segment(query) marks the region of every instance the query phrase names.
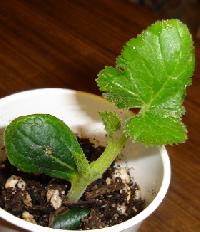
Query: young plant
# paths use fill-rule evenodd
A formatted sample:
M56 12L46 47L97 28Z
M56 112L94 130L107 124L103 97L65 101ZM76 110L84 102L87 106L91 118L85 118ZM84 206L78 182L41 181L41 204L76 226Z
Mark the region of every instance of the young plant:
M175 144L184 142L186 138L186 129L184 125L181 121L181 118L184 113L183 101L186 94L186 87L191 84L191 78L194 68L194 55L192 38L186 25L177 20L165 20L157 22L149 27L137 37L127 42L123 49L121 54L116 61L116 67L107 67L98 74L97 83L104 96L110 101L114 102L118 108L122 108L126 110L134 108L139 109L138 113L127 120L122 122L115 112L99 112L108 135L108 142L105 150L101 156L95 161L89 163L76 138L67 125L56 117L44 114L36 114L19 117L10 123L5 130L5 140L6 150L10 163L25 172L38 173L44 173L50 176L68 180L71 184L71 188L67 196L70 201L78 201L84 192L86 187L101 176L116 158L126 144L127 139L131 138L133 141L143 143L147 145L156 145ZM123 132L120 137L117 133L120 127Z

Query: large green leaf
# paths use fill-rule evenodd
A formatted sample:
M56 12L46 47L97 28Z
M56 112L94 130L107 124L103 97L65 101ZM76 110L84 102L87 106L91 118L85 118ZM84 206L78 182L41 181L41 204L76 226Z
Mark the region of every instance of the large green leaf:
M191 78L194 68L194 52L192 39L187 26L182 23L176 19L159 21L149 27L135 39L131 39L124 47L121 54L117 59L116 64L116 68L111 67L107 67L100 72L97 80L100 90L104 92L105 97L112 101L120 108L140 108L139 114L127 121L125 128L125 133L133 139L139 142L143 142L147 144L169 144L183 142L186 137L186 130L180 119L184 112L183 101L186 94L186 86L191 85Z
M43 114L35 114L31 115L19 117L11 122L7 127L5 131L5 144L9 162L23 171L34 173L44 173L54 177L63 178L63 179L72 180L74 176L83 169L86 171L88 167L87 161L80 146L75 137L68 127L60 120L54 116Z

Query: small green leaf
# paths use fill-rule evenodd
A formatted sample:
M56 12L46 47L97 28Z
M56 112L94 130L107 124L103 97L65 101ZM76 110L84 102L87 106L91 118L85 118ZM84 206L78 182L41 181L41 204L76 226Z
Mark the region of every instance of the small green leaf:
M80 229L81 221L81 220L89 214L89 209L85 208L73 208L61 214L56 216L54 219L53 223L52 228L57 229L66 229L73 230Z
M139 142L143 142L147 144L163 144L184 142L186 138L186 130L184 126L181 122L181 118L184 113L183 101L186 94L186 87L191 84L191 79L194 69L195 61L193 43L191 35L186 25L175 19L159 21L149 27L136 38L130 40L124 47L121 54L117 59L115 68L111 67L107 67L99 73L97 81L98 85L106 98L114 103L120 108L140 108L138 116L128 121L125 130L126 135ZM151 137L151 132L153 132L153 140ZM160 125L155 125L156 121ZM169 131L167 125L170 126Z
M44 173L53 177L65 179L70 181L80 171L81 167L87 171L88 165L83 152L76 138L70 130L64 123L64 122L53 116L44 114L34 114L31 115L19 117L11 122L7 127L5 131L5 144L9 162L21 170L26 172L37 173Z
M105 126L106 131L109 137L112 137L115 132L119 129L120 129L120 120L117 114L113 112L100 112L99 114Z

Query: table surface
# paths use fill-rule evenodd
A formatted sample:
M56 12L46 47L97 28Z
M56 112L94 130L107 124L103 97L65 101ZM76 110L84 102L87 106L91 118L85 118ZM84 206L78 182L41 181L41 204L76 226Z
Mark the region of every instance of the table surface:
M0 96L2 97L15 92L36 88L47 87L62 87L91 92L99 94L95 81L97 73L106 65L113 65L116 57L125 41L134 36L151 23L155 21L158 17L148 9L133 4L128 1L122 0L98 0L94 1L78 0L74 1L66 0L28 0L9 1L1 0L0 4ZM188 94L185 104L187 112L184 121L188 128L189 139L185 144L181 145L168 147L172 165L172 179L170 188L166 198L163 203L156 212L145 221L139 232L158 232L162 231L167 232L192 232L199 231L200 226L199 222L200 212L200 183L199 179L200 169L200 150L199 146L200 122L199 118L200 112L200 81L198 77L200 74L200 69L196 66L196 72L193 79L193 85L188 90ZM200 41L195 40L197 62L197 66L200 59Z

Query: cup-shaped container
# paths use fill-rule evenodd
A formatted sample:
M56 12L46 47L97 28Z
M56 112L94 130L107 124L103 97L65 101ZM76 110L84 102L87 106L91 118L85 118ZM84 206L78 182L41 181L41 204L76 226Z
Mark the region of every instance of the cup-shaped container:
M65 89L60 89L54 88L50 89L40 89L22 92L0 99L0 126L1 130L0 137L0 143L3 144L3 133L4 129L9 123L12 120L19 116L37 113L42 113L54 115L62 120L77 134L82 137L94 138L101 143L106 143L106 138L104 128L99 117L98 112L103 111L117 111L124 117L124 113L116 109L116 107L102 98L92 94ZM88 230L88 232L136 232L143 220L149 216L159 206L166 194L170 181L170 161L166 149L163 147L146 147L140 144L135 144L130 142L126 146L120 157L120 165L128 167L133 180L140 186L142 198L146 200L146 206L144 210L134 217L124 222L111 227L93 230ZM4 210L0 208L0 217L2 218L0 222L0 231L8 232L24 231L23 229L34 232L49 232L64 231L62 230L57 230L29 223L12 215ZM63 230L66 232L70 230Z

